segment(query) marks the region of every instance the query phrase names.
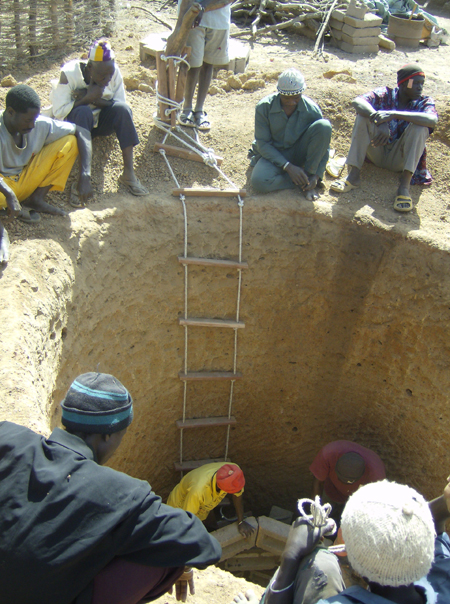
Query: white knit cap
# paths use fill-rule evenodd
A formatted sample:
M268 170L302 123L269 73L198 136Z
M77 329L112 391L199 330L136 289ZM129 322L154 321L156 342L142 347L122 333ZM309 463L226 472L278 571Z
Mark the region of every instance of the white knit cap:
M292 96L301 94L306 88L306 85L304 77L301 72L293 68L289 68L280 74L278 80L277 89L280 94L286 96Z
M361 487L349 498L342 515L341 527L349 562L355 571L368 580L384 586L396 587L411 584L429 573L434 556L434 543L435 533L433 520L427 502L418 492L407 486L384 480Z

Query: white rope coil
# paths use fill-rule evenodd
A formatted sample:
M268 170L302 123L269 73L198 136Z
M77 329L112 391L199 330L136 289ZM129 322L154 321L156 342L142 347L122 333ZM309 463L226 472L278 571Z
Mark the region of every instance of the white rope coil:
M319 528L330 524L330 530L323 534L325 536L333 536L337 529L336 522L331 518L329 516L333 507L329 503L321 504L320 497L316 496L314 501L310 499L306 498L298 500L298 509L300 514L311 527L315 528ZM328 547L328 550L334 553L340 553L345 552L345 543ZM304 505L310 505L310 514L307 514L304 508Z

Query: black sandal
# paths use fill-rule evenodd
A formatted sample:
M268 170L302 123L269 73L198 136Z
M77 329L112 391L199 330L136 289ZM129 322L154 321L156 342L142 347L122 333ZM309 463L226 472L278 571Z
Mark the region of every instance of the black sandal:
M195 127L194 113L191 109L187 109L182 111L179 116L177 122L179 125L187 127Z

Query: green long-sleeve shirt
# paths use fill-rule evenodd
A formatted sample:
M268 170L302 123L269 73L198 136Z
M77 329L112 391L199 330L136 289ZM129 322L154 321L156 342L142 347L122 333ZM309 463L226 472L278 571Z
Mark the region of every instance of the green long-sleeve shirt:
M288 118L281 105L279 93L274 93L260 100L255 109L255 138L254 149L263 157L278 167L282 168L287 161L282 151L291 148L302 136L311 124L323 117L320 108L310 98L302 96L293 114Z

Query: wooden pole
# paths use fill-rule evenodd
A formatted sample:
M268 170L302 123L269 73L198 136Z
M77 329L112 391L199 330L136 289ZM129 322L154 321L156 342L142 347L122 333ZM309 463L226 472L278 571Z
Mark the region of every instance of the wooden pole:
M184 98L184 94L188 69L189 71L189 67L185 62L181 62L179 67L175 97L176 103L181 103ZM189 62L191 51L191 47L185 47L181 54L185 59L185 60Z
M66 44L70 47L72 47L75 30L74 24L73 5L73 0L64 0L65 25L65 40Z
M37 9L37 0L29 0L29 20L28 24L29 36L29 42L28 46L30 54L30 56L34 56L38 54L37 38L36 33Z
M168 98L169 91L168 88L167 72L166 67L166 62L161 59L162 51L158 51L156 54L157 76L158 78L158 91L161 96ZM168 118L165 114L165 109L167 108L167 104L160 102L159 105L159 116L161 120L167 123L171 121Z
M60 35L58 23L58 0L50 0L50 10L51 30L51 34L53 42L53 47L57 49L60 45Z
M165 151L166 155L203 163L203 158L196 153L190 150L175 146L165 144L161 143L155 143L153 150L155 153L162 149ZM220 157L216 157L217 165L220 167L224 159Z
M22 10L21 4L20 0L14 0L14 28L15 44L17 52L17 56L21 56L23 53L23 47L21 27L21 21L20 17Z
M176 70L173 59L168 59L168 68L167 73L168 79L169 97L171 100L175 100L175 91L176 81L175 83L176 75ZM177 113L176 111L172 111L170 115L171 127L173 127L176 125Z

